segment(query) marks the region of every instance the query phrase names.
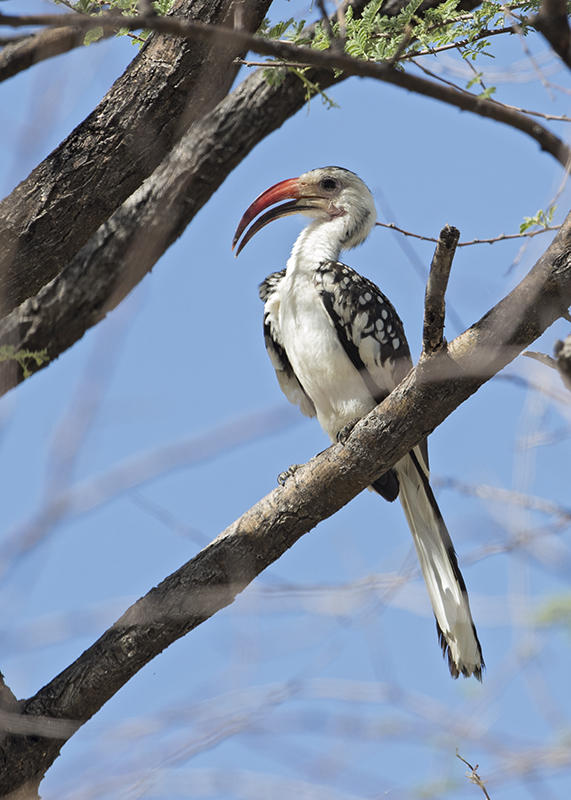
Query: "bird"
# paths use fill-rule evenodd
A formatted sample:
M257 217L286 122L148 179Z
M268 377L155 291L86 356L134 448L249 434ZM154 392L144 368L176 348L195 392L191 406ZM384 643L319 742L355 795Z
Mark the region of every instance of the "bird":
M237 256L252 237L273 220L297 213L310 218L294 244L285 269L271 273L260 285L259 294L264 304L263 323L266 348L283 394L308 417L315 417L332 442L346 441L351 429L392 391L412 368L412 361L402 322L392 304L375 284L339 260L341 252L357 247L367 238L377 220L374 199L366 184L353 172L340 166L329 166L310 170L298 177L280 181L261 193L241 216L232 244ZM430 485L427 442L426 438L369 486L389 502L399 498L411 532L436 621L438 639L453 678L473 676L481 682L485 665L477 632L472 617L467 590L449 533Z

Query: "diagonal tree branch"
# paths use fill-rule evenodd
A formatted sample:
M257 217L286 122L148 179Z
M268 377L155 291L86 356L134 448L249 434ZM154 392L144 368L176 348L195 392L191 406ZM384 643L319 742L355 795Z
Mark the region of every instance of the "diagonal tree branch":
M32 697L21 703L21 712L26 717L69 721L73 730L85 722L146 663L173 642L226 606L263 570L319 522L346 504L378 475L386 471L566 311L571 302L571 213L553 242L523 281L473 326L435 354L424 356L391 395L356 427L344 446L334 445L297 471L294 477L256 504L200 553L139 600L79 658ZM46 736L42 727L32 736L8 735L0 743L0 763L11 763L11 769L0 775L0 797L27 783L35 787L67 739Z
M238 70L234 60L242 51L239 44L214 40L198 42L176 40L171 37L153 35L97 107L0 205L0 311L11 310L26 298L32 296L62 269L97 229L155 168L192 122L211 110L227 93ZM214 24L232 24L234 0L178 0L174 8L177 14ZM246 30L256 30L271 0L245 0L241 5L242 24ZM83 19L82 15L71 14L72 20Z

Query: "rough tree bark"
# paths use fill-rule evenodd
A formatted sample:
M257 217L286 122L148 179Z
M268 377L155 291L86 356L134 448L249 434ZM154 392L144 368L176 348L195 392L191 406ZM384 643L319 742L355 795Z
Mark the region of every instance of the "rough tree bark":
M155 168L190 125L213 108L227 93L239 69L233 60L243 52L235 45L186 41L168 36L152 35L141 51L97 107L0 205L0 311L6 312L34 294L62 269L94 232ZM235 0L178 0L172 12L208 23L232 25ZM245 0L241 5L241 25L248 30L257 30L271 0Z

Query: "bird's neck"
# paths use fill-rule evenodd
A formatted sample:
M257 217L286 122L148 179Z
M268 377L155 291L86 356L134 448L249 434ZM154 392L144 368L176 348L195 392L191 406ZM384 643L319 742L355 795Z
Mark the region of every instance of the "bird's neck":
M324 221L316 220L304 229L298 237L293 247L287 266L288 273L294 273L310 272L314 270L325 261L335 261L340 257L342 233L339 225L335 224L337 220Z

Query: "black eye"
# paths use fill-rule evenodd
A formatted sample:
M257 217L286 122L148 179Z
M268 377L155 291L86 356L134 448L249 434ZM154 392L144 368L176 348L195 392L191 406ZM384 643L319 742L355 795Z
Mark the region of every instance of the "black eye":
M337 188L338 184L337 180L330 177L325 177L320 181L320 185L323 190L329 191L333 190Z

